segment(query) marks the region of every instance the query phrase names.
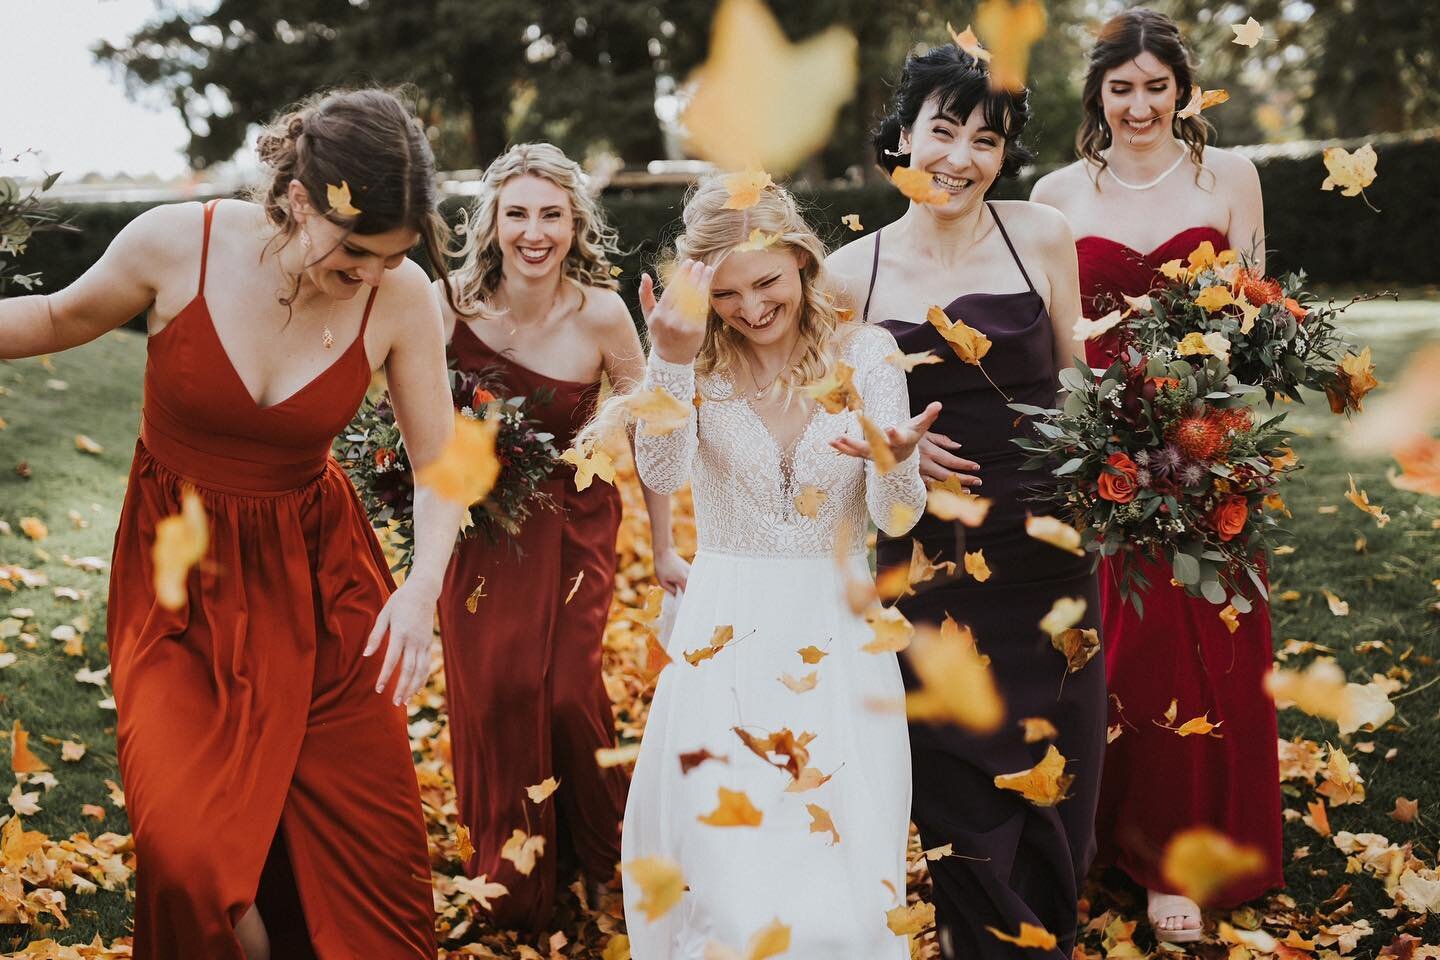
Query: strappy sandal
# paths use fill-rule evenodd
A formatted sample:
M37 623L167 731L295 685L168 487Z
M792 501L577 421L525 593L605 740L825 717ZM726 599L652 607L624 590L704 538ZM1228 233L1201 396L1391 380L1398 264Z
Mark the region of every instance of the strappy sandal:
M1147 917L1151 928L1158 941L1172 943L1190 943L1200 940L1203 935L1203 919L1199 907L1191 900L1182 896L1151 891L1148 895ZM1197 926L1190 928L1166 928L1159 925L1163 920L1173 917L1192 917L1196 918Z

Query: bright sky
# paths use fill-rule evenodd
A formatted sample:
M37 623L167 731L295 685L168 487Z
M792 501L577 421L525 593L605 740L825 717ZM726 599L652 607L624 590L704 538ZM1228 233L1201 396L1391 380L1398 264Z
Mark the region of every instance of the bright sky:
M108 65L97 64L89 48L103 39L118 44L155 15L155 0L0 0L0 59L5 79L0 97L0 149L7 158L29 147L41 152L44 170L64 170L67 180L89 173L176 176L187 171L182 151L188 137L174 108L143 105L127 98L123 84Z

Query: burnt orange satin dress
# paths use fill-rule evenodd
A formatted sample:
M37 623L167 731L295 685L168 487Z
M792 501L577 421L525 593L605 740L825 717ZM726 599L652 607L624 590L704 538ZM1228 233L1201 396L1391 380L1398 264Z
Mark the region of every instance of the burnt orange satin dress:
M249 394L218 339L204 292L214 202L205 208L199 289L194 299L148 343L142 425L117 532L110 588L107 629L118 718L119 763L137 850L134 956L143 960L242 960L234 926L255 903L271 934L273 959L434 958L433 911L426 836L402 709L374 690L382 657L360 655L393 584L373 532L346 475L328 453L332 439L354 414L371 377L362 339L374 291L358 336L320 375L282 403L260 408ZM185 605L173 612L158 605L152 583L152 550L157 522L179 512L185 489L197 490L211 522L211 542L205 560L189 573Z
M573 851L590 880L609 883L619 857L619 833L628 783L620 768L599 769L593 752L614 745L613 717L602 679L602 645L616 569L615 542L622 509L618 490L602 480L577 493L570 469L561 466L543 485L561 509L533 511L514 542L489 543L483 535L460 542L447 573L439 605L459 820L470 828L476 853L466 865L467 873L503 883L510 893L492 901L492 922L501 927L539 929L549 925L559 878L558 860ZM557 448L564 449L593 412L600 385L559 380L536 373L493 351L464 323L457 323L450 348L460 370L498 372L511 396L549 392L549 403L529 405L542 429L553 434ZM500 855L515 829L546 838L545 850L528 877ZM525 789L553 776L561 782L555 794L538 805L530 802ZM472 614L465 603L483 577L485 586Z

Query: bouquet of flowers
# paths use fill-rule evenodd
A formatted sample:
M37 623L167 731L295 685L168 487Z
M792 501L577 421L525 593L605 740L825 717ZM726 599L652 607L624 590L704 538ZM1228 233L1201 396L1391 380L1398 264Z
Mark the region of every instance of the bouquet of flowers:
M1081 534L1082 548L1107 557L1128 549L1137 557L1165 562L1178 584L1218 605L1227 601L1241 614L1251 609L1241 582L1247 577L1265 597L1259 557L1277 527L1271 510L1284 510L1275 488L1279 479L1298 465L1281 427L1285 413L1262 419L1259 409L1265 391L1240 382L1220 356L1145 355L1132 346L1097 379L1083 363L1062 371L1063 407L1049 410L1013 403L1015 410L1033 416L1038 436L1013 440L1028 454L1026 469L1050 468L1056 480L1041 495L1058 504ZM1140 592L1149 586L1141 563L1126 563L1120 588L1143 616Z
M1376 385L1368 350L1354 354L1335 328L1335 320L1347 307L1372 297L1358 297L1345 304L1322 303L1304 288L1305 273L1292 273L1277 279L1253 272L1232 249L1218 252L1206 240L1185 261L1171 260L1159 269L1166 281L1143 297L1129 297L1097 321L1082 321L1079 334L1089 339L1115 328L1122 347L1134 346L1148 357L1189 358L1219 357L1240 382L1260 387L1270 402L1278 394L1299 401L1301 387L1325 391L1336 414L1357 411L1364 394Z
M499 399L496 392L504 390L497 369L476 373L451 369L449 375L453 404L460 415L475 420L500 419L495 448L501 467L495 486L487 497L471 506L461 531L462 539L484 534L493 544L505 534L513 540L534 509L556 509L555 500L540 488L560 461L551 434L539 430L530 410L553 400L550 390L538 391L534 396ZM388 392L366 399L336 443L336 455L349 474L374 525L391 529L399 557L397 567L409 564L413 550L414 483L412 469L395 417Z

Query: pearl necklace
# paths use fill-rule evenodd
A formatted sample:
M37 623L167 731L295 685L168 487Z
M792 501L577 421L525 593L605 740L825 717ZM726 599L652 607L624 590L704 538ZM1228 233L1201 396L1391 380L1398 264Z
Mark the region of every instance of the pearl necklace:
M1134 191L1141 191L1149 189L1157 185L1177 169L1184 161L1189 154L1183 149L1180 154L1168 168L1158 176L1151 180L1142 184L1133 184L1124 180L1114 173L1113 169L1108 163L1104 168L1113 180L1121 186Z

